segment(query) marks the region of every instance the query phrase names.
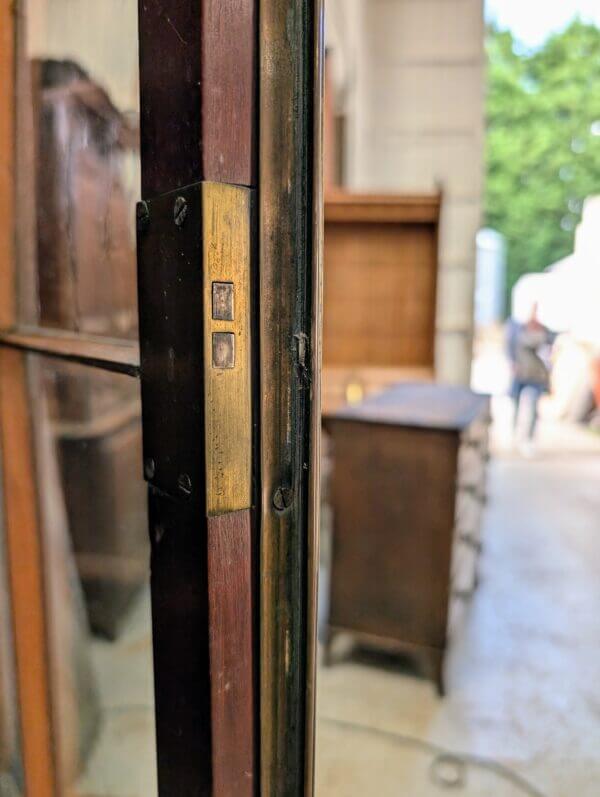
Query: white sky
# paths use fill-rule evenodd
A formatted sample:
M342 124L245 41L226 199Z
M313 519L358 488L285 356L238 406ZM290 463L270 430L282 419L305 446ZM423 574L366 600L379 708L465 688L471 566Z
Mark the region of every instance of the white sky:
M486 15L488 19L495 19L502 27L510 29L518 39L528 46L532 47L540 45L550 33L563 29L578 13L584 20L593 22L600 26L600 0L486 0Z

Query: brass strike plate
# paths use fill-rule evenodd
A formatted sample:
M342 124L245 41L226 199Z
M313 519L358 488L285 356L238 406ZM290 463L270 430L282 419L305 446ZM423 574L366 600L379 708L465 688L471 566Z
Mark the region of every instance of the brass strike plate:
M212 367L222 369L235 367L235 334L231 332L212 332Z
M217 183L204 183L202 187L203 211L205 387L207 511L210 516L247 508L251 506L251 445L252 441L250 347L251 191L247 188Z
M225 282L212 282L212 318L215 320L221 320L234 321L234 287L233 283Z

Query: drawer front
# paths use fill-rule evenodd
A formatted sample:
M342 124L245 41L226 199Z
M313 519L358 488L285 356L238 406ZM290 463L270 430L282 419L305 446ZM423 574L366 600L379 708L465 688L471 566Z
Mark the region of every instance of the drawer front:
M334 465L331 484L334 524L332 552L330 622L336 626L431 647L442 647L446 637L452 538L455 506L456 438L443 432L352 423L333 425Z

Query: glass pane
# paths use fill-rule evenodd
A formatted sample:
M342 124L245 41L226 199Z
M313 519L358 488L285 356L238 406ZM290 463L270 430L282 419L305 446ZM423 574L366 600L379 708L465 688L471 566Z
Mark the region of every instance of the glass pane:
M20 725L18 711L16 678L7 565L6 545L3 522L0 526L0 797L22 797L23 774L20 745Z
M140 193L137 0L24 0L18 30L17 141L17 191L18 223L17 236L20 313L23 323L116 337L136 338L135 203Z
M148 542L145 485L142 478L141 432L139 384L129 377L28 354L28 374L34 430L36 466L50 644L50 671L55 737L60 765L62 793L82 797L149 797L157 793L156 780Z

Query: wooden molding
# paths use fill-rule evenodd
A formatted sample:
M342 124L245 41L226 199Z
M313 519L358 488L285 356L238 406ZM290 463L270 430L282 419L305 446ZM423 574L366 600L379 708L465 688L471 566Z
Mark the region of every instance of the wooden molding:
M132 376L139 376L139 345L136 341L108 339L76 333L44 329L31 329L23 327L9 332L0 333L0 345L16 349L31 351L48 356L64 359Z
M439 221L442 198L441 193L433 194L413 195L359 194L338 192L328 194L325 199L325 223L331 222L346 223L366 222L389 223L435 223Z
M313 128L312 265L312 307L311 330L312 350L311 365L312 369L311 380L312 400L309 437L309 467L307 565L306 610L307 623L306 646L306 706L305 729L305 774L304 797L313 797L315 789L317 659L318 586L321 491L321 421L323 314L323 266L324 212L323 201L326 139L325 84L325 62L323 16L324 5L322 0L313 0L314 22L313 34L314 60Z
M15 71L15 46L14 3L9 0L0 0L0 328L8 328L14 323L15 313L14 212L14 175L15 153L14 121Z
M2 433L3 475L3 492L16 657L18 689L22 732L23 758L27 797L54 797L56 780L52 738L49 663L41 536L34 494L35 466L33 456L33 433L30 420L24 353L0 346L0 426Z
M318 411L312 384L313 356L318 363L319 339L315 304L320 276L314 214L320 210L321 174L314 171L315 91L321 92L321 82L314 82L317 65L314 36L321 22L319 5L300 0L260 0L260 35L259 236L260 258L260 416L261 536L260 580L261 688L261 796L266 797L311 793L312 764L307 764L313 737L307 738L306 729L313 716L306 700L314 698L306 682L311 677L313 649L308 636L315 631L312 619L307 623L306 609L314 606L314 579L308 569L316 564L309 505L316 506L313 478L316 456L313 435L318 432L313 414Z

